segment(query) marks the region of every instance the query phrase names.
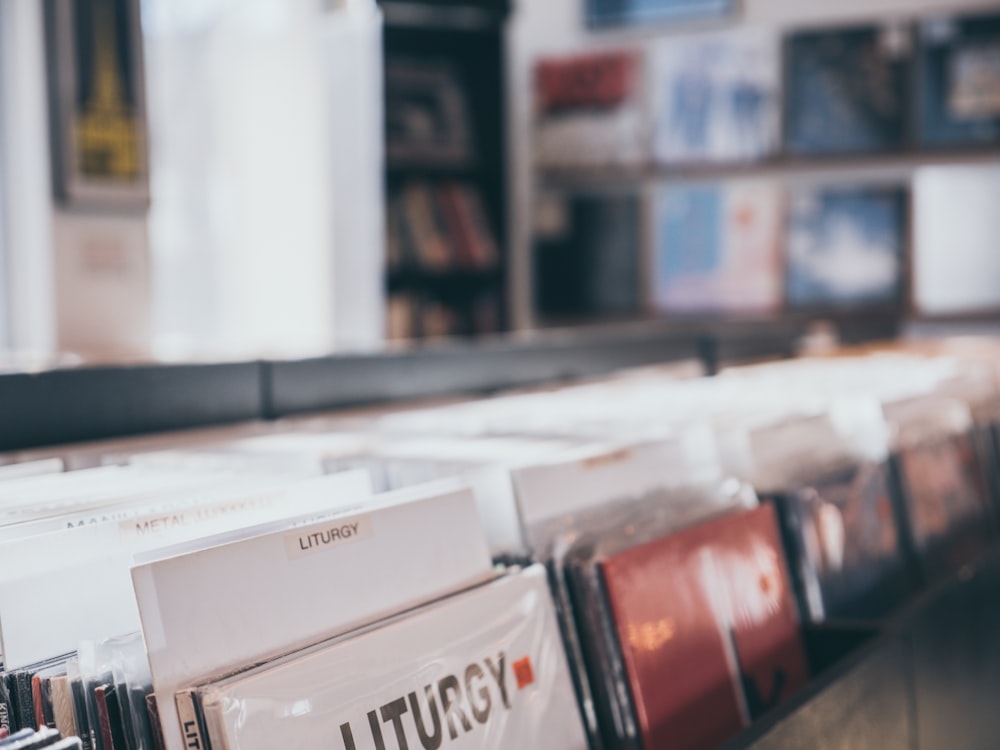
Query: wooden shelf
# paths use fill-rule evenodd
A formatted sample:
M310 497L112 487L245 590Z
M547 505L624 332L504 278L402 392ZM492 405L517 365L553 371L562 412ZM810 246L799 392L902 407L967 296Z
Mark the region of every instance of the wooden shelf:
M907 174L918 168L928 166L973 165L988 161L1000 161L1000 146L996 147L954 150L926 150L876 154L837 155L810 157L781 156L757 162L733 162L722 164L697 164L677 165L647 164L630 167L610 165L602 167L539 167L535 172L542 184L552 186L601 185L627 184L645 181L684 181L717 180L734 178L829 177L864 175Z

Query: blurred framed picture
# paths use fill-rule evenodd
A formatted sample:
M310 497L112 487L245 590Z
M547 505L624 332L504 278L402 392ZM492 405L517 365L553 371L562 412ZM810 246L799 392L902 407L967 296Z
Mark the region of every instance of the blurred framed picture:
M616 27L671 22L680 22L734 16L738 8L738 0L584 0L587 24L591 27Z
M54 189L58 199L72 206L103 208L143 208L149 199L145 101L142 68L142 42L138 0L47 0L46 15Z
M792 192L788 219L786 281L787 302L791 309L898 309L903 302L903 280L906 222L908 194L906 188L898 186L865 186L815 189L797 189Z
M933 147L972 147L1000 143L1000 13L988 16L950 17L927 19L920 25L918 81L920 96L918 104L918 132L921 145Z
M908 26L901 24L801 31L787 36L785 42L784 138L786 150L796 156L881 153L898 151L907 145L909 133L910 81L912 66L912 36Z
M656 201L655 236L651 298L657 312L669 314L763 314L776 312L782 305L782 275L780 243L783 192L778 184L766 180L740 180L726 184L668 184L660 188Z

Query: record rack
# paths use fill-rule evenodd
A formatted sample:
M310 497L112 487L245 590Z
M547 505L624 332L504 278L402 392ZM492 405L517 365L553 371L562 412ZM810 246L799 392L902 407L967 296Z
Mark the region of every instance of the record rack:
M791 356L812 322L805 319L772 324L664 326L648 324L584 331L559 331L415 349L298 360L172 365L92 366L0 375L0 451L11 453L61 444L242 423L265 423L293 416L358 406L455 397L594 378L619 370L657 364L693 362L710 374L730 362ZM1000 553L989 551L927 587L884 618L863 620L835 619L803 626L804 649L813 678L787 701L767 711L724 746L725 750L788 748L898 747L915 748L979 748L1000 734L1000 715L990 709L1000 672L1000 601L993 595L1000 580ZM861 342L894 336L897 321L864 319L842 324L840 334L845 341ZM444 508L453 498L432 501ZM335 649L323 656L336 661Z

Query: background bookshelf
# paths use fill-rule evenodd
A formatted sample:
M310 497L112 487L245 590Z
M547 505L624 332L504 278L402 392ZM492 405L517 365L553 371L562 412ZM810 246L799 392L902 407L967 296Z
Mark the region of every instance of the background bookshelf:
M393 339L465 336L494 333L506 329L507 201L504 81L504 29L509 8L507 2L404 2L382 1L385 19L384 46L386 81L386 189L388 252L386 279L389 337Z

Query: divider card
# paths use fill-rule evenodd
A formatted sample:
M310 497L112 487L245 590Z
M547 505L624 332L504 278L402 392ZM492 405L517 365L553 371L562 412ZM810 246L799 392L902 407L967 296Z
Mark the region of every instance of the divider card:
M320 747L341 750L399 750L413 748L585 750L586 743L543 568L533 566L401 616L384 625L199 689L198 694L212 750L313 750Z
M117 522L99 523L0 543L0 635L6 668L16 668L75 651L82 639L98 640L139 631L140 624L129 572L135 555L165 544L177 543L225 531L306 514L327 513L341 506L364 503L371 495L367 477L362 471L345 473L257 492L224 495L199 507L176 508L173 512L159 510ZM23 607L24 601L32 601L33 607Z
M635 499L656 491L720 479L718 459L711 435L692 432L689 439L672 439L638 443L583 447L573 454L517 469L514 474L519 514L526 542L535 554L545 553L543 548L551 535L551 524L561 519L619 501Z
M135 566L133 580L168 750L185 748L173 693L193 683L292 651L490 578L492 565L472 492L458 483L440 483L377 497L376 504L357 513L281 528L261 535L169 556Z

